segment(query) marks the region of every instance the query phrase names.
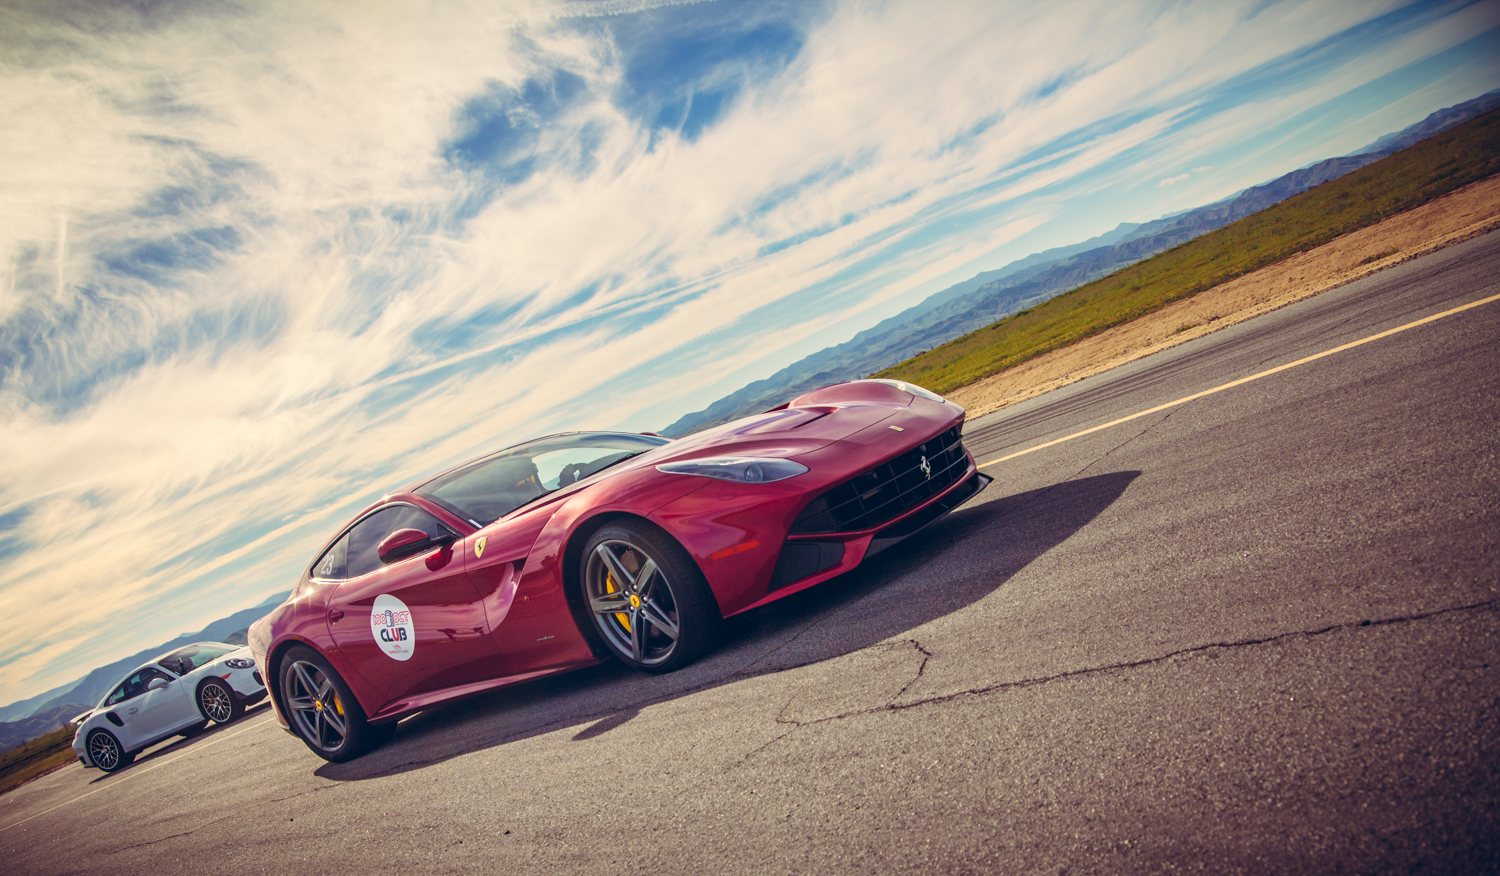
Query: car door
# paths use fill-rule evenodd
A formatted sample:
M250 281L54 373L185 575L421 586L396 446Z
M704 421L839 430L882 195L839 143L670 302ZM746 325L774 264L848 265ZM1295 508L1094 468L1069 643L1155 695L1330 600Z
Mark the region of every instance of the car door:
M129 748L172 734L198 716L191 694L181 680L153 665L137 670L124 684L127 689L137 693L113 708L124 723L121 729L126 730L132 741L124 744ZM166 683L152 690L152 683L158 681Z
M447 687L486 677L497 654L478 592L451 546L452 532L430 513L410 503L392 503L362 518L315 564L314 575L343 578L328 601L330 634L342 654L366 681L393 700L415 693ZM418 529L432 538L449 539L450 543L386 564L380 561L376 548L388 536L401 529Z
M103 714L109 723L100 725L114 734L118 739L122 747L127 751L133 749L138 741L137 732L138 722L127 725L124 720L128 709L139 711L137 704L131 701L145 693L145 683L139 673L132 673L104 698L96 710L96 714Z

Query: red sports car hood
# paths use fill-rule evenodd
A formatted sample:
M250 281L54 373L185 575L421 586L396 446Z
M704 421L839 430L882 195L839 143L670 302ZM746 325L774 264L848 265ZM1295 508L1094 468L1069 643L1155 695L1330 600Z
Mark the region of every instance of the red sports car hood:
M718 456L743 455L784 457L797 455L819 449L889 418L908 405L902 404L857 402L790 408L748 417L683 438L641 457L643 463L655 465L670 460Z
M620 481L633 481L637 472L671 461L729 456L796 457L813 453L910 409L914 398L910 393L879 382L856 382L831 386L806 394L782 408L738 420L679 439L636 456L597 475L547 495L504 518L509 519L519 513L534 514L582 494L619 489ZM961 416L963 410L954 406L953 411Z
M555 508L572 497L597 490L617 488L622 479L631 480L639 471L671 461L726 456L796 457L821 449L895 415L909 406L911 398L903 393L898 401L844 402L788 408L755 415L697 433L643 453L592 477L545 496L523 507L523 513L535 513L550 506ZM684 479L681 483L692 484L692 480Z

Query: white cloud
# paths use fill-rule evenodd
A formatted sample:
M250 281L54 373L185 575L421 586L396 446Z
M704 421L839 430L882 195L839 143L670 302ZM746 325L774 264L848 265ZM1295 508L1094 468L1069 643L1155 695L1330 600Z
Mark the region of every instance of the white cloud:
M1157 184L1157 188L1174 185L1189 178L1191 174L1184 173L1179 175L1161 179Z

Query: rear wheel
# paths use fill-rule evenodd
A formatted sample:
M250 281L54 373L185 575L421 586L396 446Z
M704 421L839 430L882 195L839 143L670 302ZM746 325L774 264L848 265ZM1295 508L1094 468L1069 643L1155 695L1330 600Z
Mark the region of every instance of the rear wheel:
M129 765L134 759L134 755L126 753L116 737L108 731L100 729L91 732L87 739L89 756L94 765L106 773L112 773Z
M281 696L292 727L314 753L331 762L345 762L366 753L388 739L395 725L374 726L370 724L358 702L343 680L322 655L305 646L296 646L287 652L281 663Z
M204 681L198 688L197 699L199 709L204 718L216 724L225 724L237 719L243 714L244 705L224 681L215 678Z
M666 533L644 522L626 521L604 526L593 535L583 550L581 574L585 600L595 628L613 655L630 667L653 673L670 672L691 662L711 647L721 620L717 605L699 569L682 547Z

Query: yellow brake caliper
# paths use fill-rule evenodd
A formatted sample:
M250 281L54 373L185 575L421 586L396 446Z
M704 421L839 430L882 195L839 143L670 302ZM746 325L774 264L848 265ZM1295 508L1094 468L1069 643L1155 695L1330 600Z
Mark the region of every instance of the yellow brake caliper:
M613 616L623 625L627 632L631 631L628 615L622 612L618 612ZM619 589L613 582L611 574L606 572L606 593L612 593L619 592Z

